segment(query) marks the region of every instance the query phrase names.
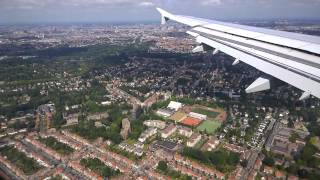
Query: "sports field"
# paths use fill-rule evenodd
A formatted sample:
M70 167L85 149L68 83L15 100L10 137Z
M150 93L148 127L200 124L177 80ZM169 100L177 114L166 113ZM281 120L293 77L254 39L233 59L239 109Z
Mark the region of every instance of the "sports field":
M196 118L188 117L186 118L182 121L179 123L181 123L188 126L194 126L194 127L200 124L201 122L201 120Z
M205 131L209 134L214 134L217 128L218 128L222 125L221 124L220 122L211 120L206 120L208 121L204 121L196 128L200 131Z
M188 115L183 112L176 112L176 113L172 115L169 119L173 120L174 121L179 122L186 118L187 116Z
M193 112L205 115L209 116L208 117L208 118L213 119L217 117L220 113L219 112L211 111L201 108L193 108L192 110Z

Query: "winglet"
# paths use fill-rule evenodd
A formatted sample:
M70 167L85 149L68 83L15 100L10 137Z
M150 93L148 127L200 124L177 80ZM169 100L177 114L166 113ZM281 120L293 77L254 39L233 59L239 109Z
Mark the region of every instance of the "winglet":
M156 8L159 12L161 15L161 24L166 24L167 21L170 20L170 17L174 16L170 13L160 8Z

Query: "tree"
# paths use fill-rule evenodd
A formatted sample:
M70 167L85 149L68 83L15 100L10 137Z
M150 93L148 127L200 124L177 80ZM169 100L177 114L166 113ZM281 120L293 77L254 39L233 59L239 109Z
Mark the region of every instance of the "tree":
M290 142L295 143L298 138L300 138L300 136L295 132L293 133L292 133L289 139Z
M275 163L273 158L271 157L265 157L263 161L263 163L269 166L273 166L274 164Z
M62 126L62 125L66 123L66 122L63 118L62 114L59 110L59 112L56 112L56 115L55 113L52 119L52 126L56 128L58 128Z
M167 162L163 161L159 161L157 168L159 170L163 172L166 172L168 169Z
M299 169L298 172L297 172L300 178L307 178L308 174L308 171L304 169Z
M240 163L242 167L246 168L248 163L249 162L245 159L246 160L241 161L241 163Z

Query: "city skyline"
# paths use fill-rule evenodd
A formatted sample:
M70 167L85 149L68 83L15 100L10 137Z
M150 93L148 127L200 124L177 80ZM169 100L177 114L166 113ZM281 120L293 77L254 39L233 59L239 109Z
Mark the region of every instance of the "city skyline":
M91 22L95 23L99 22L103 23L118 22L153 22L158 21L159 17L154 7L161 7L176 13L212 19L229 20L243 20L266 19L300 19L319 20L320 18L318 11L320 4L320 0L308 0L302 2L298 0L283 0L279 1L271 0L261 0L257 1L251 0L243 0L239 1L229 0L201 0L196 2L189 0L185 1L179 0L174 1L162 0L153 0L149 1L143 0L136 0L132 1L126 0L84 0L78 1L72 0L58 1L46 0L3 0L0 4L0 24L43 23L78 23Z

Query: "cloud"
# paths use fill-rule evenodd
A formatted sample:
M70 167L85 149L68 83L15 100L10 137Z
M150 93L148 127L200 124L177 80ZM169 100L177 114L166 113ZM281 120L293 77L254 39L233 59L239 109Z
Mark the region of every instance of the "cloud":
M138 6L149 7L153 7L156 5L152 2L142 2L138 4L140 5Z
M221 4L221 0L197 0L196 4L195 1L191 0L148 0L150 1L144 0L0 0L0 8L5 8L18 9L22 7L38 8L49 7L83 7L102 6L115 7L119 6L134 7L140 6L145 7L162 6L164 5L171 6L174 4L187 5L185 4L204 5L216 5Z
M221 0L205 0L200 3L205 6L210 5L220 5L222 3Z
M129 7L139 7L139 6L143 7L164 6L180 5L183 6L187 5L187 8L206 6L231 5L235 4L250 5L260 4L271 5L276 5L279 3L285 2L289 4L294 4L307 5L311 6L315 4L320 4L320 0L195 0L197 1L191 0L0 0L0 8L7 8L18 9L22 7L36 8L51 7L83 7L102 6L107 7L105 6L112 7L122 6Z

